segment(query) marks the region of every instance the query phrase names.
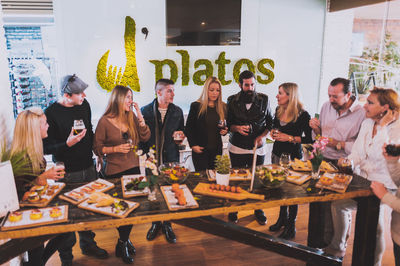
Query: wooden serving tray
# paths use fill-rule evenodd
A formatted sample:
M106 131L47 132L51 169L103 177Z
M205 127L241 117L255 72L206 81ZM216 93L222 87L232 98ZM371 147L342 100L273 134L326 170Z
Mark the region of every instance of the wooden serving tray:
M101 207L96 207L96 203L90 204L86 200L80 203L78 206L80 208L91 211L106 215L115 217L120 218L126 218L129 214L131 212L137 208L141 205L137 202L129 201L121 199L115 198L113 199L118 200L122 200L129 204L129 208L122 213L117 213L113 212L111 206Z
M334 173L339 172L337 168L333 164L329 162L323 161L324 164L328 164L331 169L325 169L327 168L323 167L323 164L321 164L320 171L325 172ZM294 171L303 172L309 172L312 170L311 167L311 166L300 167L297 165L293 163L292 162L291 167Z
M116 186L112 183L106 180L100 178L87 184L81 186L72 190L73 191L66 192L59 196L59 198L69 202L75 205L76 205L86 200L90 195L90 194L94 192L104 192L109 190L115 187ZM101 183L105 185L104 187L98 189L94 189L91 193L86 193L82 192L83 187L91 187L96 183ZM75 198L71 196L71 192L78 192L83 193L83 194L82 198Z
M245 176L240 176L235 173L231 173L229 179L231 181L250 181L251 179L251 173L249 169L245 169L247 173L247 175ZM212 169L208 169L206 170L207 176L209 181L216 181L216 171Z
M64 222L68 221L68 205L62 205L60 206L56 206L44 208L39 209L43 212L43 217L37 220L30 219L30 213L31 209L27 210L20 211L22 214L22 218L20 221L14 222L8 220L9 213L5 218L4 216L5 221L3 226L1 227L1 231L20 229L38 226ZM50 217L50 211L53 207L57 207L61 209L62 213L61 217L54 218Z
M167 206L170 211L175 211L179 210L188 209L198 208L199 206L197 202L194 198L190 190L186 185L187 184L182 184L178 187L184 191L184 195L186 199L187 203L187 204L183 206L177 204L177 199L175 198L175 194L172 190L172 186L161 186L161 191L163 195L166 202Z
M56 195L60 193L63 188L65 187L65 183L57 182L56 182L52 184L49 184L47 189L46 190L43 195L40 196L41 198L38 202L34 203L32 203L28 201L22 201L18 204L22 207L46 207L52 200ZM55 186L57 186L59 187L54 189L54 193L50 195L48 195L47 196L48 190Z
M299 185L301 185L305 183L306 182L311 179L311 175L307 173L300 173L292 171L289 171L289 175L286 177L286 181L292 183Z
M325 174L321 176L320 180L317 182L315 186L318 188L321 188L331 190L336 192L343 193L347 190L347 188L351 182L353 177L352 175L338 174L325 173ZM333 179L333 181L330 185L324 184L321 182L321 178L324 178L322 177ZM346 178L345 182L338 182L335 178L335 176L345 176Z
M230 192L213 190L210 188L210 184L206 183L200 183L194 188L193 192L199 194L210 196L223 198L237 200L251 199L264 200L264 195L256 194L248 192L243 190L239 193Z
M142 190L136 190L128 191L125 189L125 185L130 182L131 179L136 179L142 176L144 176L144 177L143 181L147 181L147 180L146 176L142 175L128 175L121 177L121 186L123 197L124 198L128 198L141 196L145 196L149 194L150 190L148 187L147 187Z

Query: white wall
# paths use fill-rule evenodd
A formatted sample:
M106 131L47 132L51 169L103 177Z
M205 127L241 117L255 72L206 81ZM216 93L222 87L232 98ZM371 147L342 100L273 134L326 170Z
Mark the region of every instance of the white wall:
M11 136L14 125L14 119L11 93L9 77L8 63L6 49L6 42L4 29L3 24L3 14L0 7L0 90L1 94L0 101L0 141L2 141L4 134L11 141L10 135Z
M324 34L323 59L321 67L321 75L319 95L319 101L317 102L318 110L328 100L328 96L327 92L330 81L338 77L348 78L350 52L351 48L353 21L353 10L346 10L332 13L327 13L326 17Z
M60 74L76 73L90 85L87 94L93 110L93 118L98 118L104 110L109 95L96 83L96 69L98 61L105 51L111 49L108 64L124 66L125 59L123 35L124 31L124 17L130 15L136 22L136 57L141 88L141 92L133 95L142 107L154 98L155 66L148 61L152 59L160 60L168 58L177 62L179 78L177 82L175 103L182 107L186 113L191 102L197 99L201 90L200 86L194 85L191 77L189 86L181 87L181 56L175 51L181 49L189 50L190 58L190 77L194 72L194 61L201 58L208 59L213 62L217 59L220 52L225 51L227 56L232 62L226 68L226 79L232 79L233 64L241 58L248 58L255 63L261 58L272 58L275 62L275 81L267 85L258 85L258 90L271 96L273 108L276 104L275 97L278 85L283 82L291 81L299 84L305 105L312 114L315 110L318 102L317 93L319 86L324 24L325 0L242 0L242 15L241 38L242 42L240 46L204 46L166 47L165 0L144 1L140 0L84 0L71 0L67 1L55 0L54 5L60 63L58 67ZM240 90L236 83L223 87L224 99ZM140 31L142 27L147 27L150 32L146 41ZM214 64L214 75L217 75L217 68Z

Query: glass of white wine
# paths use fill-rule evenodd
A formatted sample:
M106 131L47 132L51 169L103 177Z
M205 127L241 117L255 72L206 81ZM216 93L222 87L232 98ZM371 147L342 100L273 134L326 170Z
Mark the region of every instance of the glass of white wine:
M290 154L288 153L282 153L280 157L279 163L281 167L285 167L283 168L288 169L290 165Z

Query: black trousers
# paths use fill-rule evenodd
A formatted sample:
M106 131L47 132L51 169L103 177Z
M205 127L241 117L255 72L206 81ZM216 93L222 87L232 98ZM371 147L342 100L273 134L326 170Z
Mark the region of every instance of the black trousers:
M395 260L395 264L396 266L400 266L400 249L399 245L397 245L393 240L393 248Z
M133 226L131 225L125 225L117 228L119 235L120 240L125 241L127 241L128 240ZM130 169L105 177L108 179L109 178L119 178L123 176L123 175L127 175L140 174L140 169L139 167L135 167Z
M205 148L202 153L197 153L193 151L192 152L192 160L196 171L202 171L208 169L214 169L215 167L215 160L216 156L220 154L217 150L210 150Z
M251 154L237 154L230 152L229 154L230 156L231 164L233 168L250 168L252 167L253 159L253 155ZM262 165L264 162L265 157L264 155L262 156L257 155L256 164L257 165Z

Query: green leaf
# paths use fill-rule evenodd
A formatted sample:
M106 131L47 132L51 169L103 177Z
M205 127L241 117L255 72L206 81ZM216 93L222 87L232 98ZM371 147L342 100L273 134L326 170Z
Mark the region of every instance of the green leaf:
M143 189L149 186L150 185L149 182L141 182L138 184L138 188L141 189Z

